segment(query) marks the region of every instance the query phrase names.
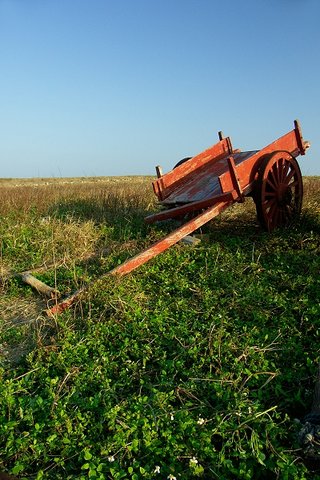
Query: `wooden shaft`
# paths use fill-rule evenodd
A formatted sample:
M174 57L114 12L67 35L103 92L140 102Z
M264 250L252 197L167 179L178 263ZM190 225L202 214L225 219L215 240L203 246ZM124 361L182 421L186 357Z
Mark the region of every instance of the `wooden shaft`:
M107 273L98 278L98 281L110 275L123 275L129 273L164 251L179 241L186 236L193 232L218 215L229 206L235 202L229 198L229 200L224 201L207 209L207 210L177 229L142 252L136 255ZM88 290L89 287L95 283L96 279L84 287L76 291L71 295L67 297L62 301L51 308L46 310L45 312L49 317L60 313L71 306L74 302L78 300L82 293Z
M20 274L17 274L21 279L24 282L29 285L40 293L50 298L55 298L59 296L59 292L54 288L51 287L47 285L43 282L39 280L29 273L24 273Z

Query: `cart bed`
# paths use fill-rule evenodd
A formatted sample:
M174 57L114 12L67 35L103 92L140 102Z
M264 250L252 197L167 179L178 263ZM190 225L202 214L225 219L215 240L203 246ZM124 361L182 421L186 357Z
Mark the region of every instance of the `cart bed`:
M286 152L290 156L295 157L304 153L309 143L304 141L298 121L295 121L295 128L262 149L242 152L238 149L233 149L230 137L224 138L219 131L219 142L181 164L163 175L161 171L161 167L157 167L158 178L153 183L153 189L160 203L165 207L169 208L202 202L217 203L220 198L225 199L225 194L235 191L240 199L245 195L249 195L252 191L257 172L262 160L266 155L280 150ZM153 217L147 217L149 221Z
M206 200L222 194L219 177L228 170L227 156L217 161L213 159L202 166L185 177L183 183L175 185L171 192L166 198L161 201L161 204L168 206L179 205L197 201ZM251 151L234 153L233 158L236 166L237 166L258 152L257 150ZM186 167L185 163L175 169L178 174L178 169L182 169ZM190 159L191 163L194 159Z

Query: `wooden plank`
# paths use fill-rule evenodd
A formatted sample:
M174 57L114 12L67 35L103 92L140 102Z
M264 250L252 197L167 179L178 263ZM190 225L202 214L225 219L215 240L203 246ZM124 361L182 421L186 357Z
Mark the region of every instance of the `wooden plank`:
M47 285L29 273L23 273L21 274L16 274L16 276L20 277L23 282L29 285L40 293L47 297L52 298L56 298L59 296L59 292L54 288Z
M197 174L197 171L209 163L216 162L229 155L233 152L230 138L227 137L200 153L181 165L165 174L153 182L153 188L156 195L158 196L159 200L163 200L169 196L177 187L183 184L193 176Z
M236 166L236 172L241 189L247 191L248 185L253 183L259 166L260 160L265 154L280 150L289 152L294 156L300 155L300 151L297 144L297 139L295 130L291 131L255 153L243 162ZM218 177L220 182L222 192L229 192L233 187L233 182L229 170Z
M224 194L215 196L206 200L199 201L193 202L173 208L170 208L145 217L145 223L152 223L165 220L174 218L185 215L189 213L205 209L209 207L222 201L231 200L236 201L238 197L234 189L232 192L228 192Z

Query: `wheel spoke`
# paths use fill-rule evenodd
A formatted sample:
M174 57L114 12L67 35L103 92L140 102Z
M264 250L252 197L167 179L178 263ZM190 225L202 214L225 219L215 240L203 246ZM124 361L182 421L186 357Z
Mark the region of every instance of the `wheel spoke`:
M266 180L267 184L268 185L273 189L271 190L276 191L276 187L274 183L273 184L273 180L270 178L270 174Z
M271 171L270 172L271 176L272 175L274 182L276 190L277 188L278 183L279 185L279 180L278 173L277 164L274 164Z
M280 158L278 164L277 162L278 176L278 180L280 184L282 181L283 175L284 159L282 158Z
M285 208L283 212L285 219L286 222L289 221L292 215L292 207L291 209L290 205L285 205Z
M290 181L293 177L295 174L295 170L292 168L291 172L286 176L285 181L286 184L289 185Z
M277 204L275 202L271 207L268 213L268 217L273 224L273 220L275 213L275 212L277 208Z
M274 191L266 191L265 193L265 197L276 197L276 192Z
M294 181L289 184L288 183L288 188L292 189L292 188L297 186L299 185L299 181L298 180L294 180Z
M287 218L290 219L292 216L294 212L294 210L293 206L292 206L288 204L285 206L285 210Z
M292 199L291 200L290 204L295 205L298 209L299 204L301 201L302 191L301 193L300 182L297 180L288 185L288 189L290 189Z
M301 192L298 190L296 190L294 194L294 197L295 199L300 201L301 197Z
M280 183L281 179L281 175L282 161L282 157L276 164L276 170L278 183Z
M281 181L284 182L287 174L290 168L290 162L286 160L284 167L282 171L282 174Z
M276 204L276 203L275 199L270 199L272 200L265 200L263 203L263 205L265 209L266 210L272 207L272 205Z

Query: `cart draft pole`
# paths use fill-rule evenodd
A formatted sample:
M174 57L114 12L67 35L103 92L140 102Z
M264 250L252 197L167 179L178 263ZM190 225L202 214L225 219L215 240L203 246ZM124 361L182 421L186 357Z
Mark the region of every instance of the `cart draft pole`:
M99 278L98 281L110 275L125 275L136 269L140 266L146 263L154 257L163 252L181 240L186 236L198 229L215 217L235 202L233 193L230 193L225 200L218 203L212 206L168 235L140 253L116 267ZM48 316L52 316L60 313L67 309L77 301L81 295L89 289L97 280L94 280L87 285L74 292L74 293L45 311Z
M186 236L193 232L218 215L232 204L235 202L232 194L230 194L227 199L209 208L204 212L180 227L142 252L138 254L116 267L99 278L98 281L110 275L124 275L129 273L150 260L154 257L163 252L181 240ZM51 316L62 312L67 309L77 301L81 295L89 289L97 280L94 280L84 287L79 289L69 296L49 309L45 311L47 315Z

